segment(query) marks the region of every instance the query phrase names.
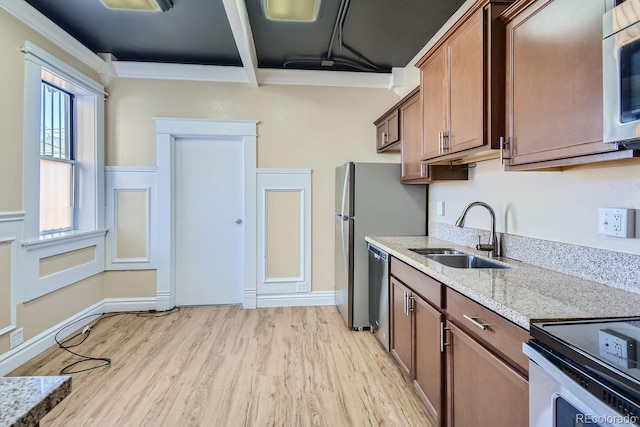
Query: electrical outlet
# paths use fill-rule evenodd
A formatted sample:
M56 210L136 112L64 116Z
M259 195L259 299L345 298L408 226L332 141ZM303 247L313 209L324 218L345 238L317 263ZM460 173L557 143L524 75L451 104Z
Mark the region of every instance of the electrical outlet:
M617 208L599 208L599 214L598 233L600 234L625 238L634 237L635 233L635 209Z
M299 293L304 293L308 292L308 288L306 283L297 283L296 286L296 292Z
M609 329L599 330L599 352L602 357L608 361L613 363L625 369L634 368L636 367L636 343L634 339Z
M10 334L10 349L12 349L18 346L23 343L24 338L23 333L23 328L20 328Z

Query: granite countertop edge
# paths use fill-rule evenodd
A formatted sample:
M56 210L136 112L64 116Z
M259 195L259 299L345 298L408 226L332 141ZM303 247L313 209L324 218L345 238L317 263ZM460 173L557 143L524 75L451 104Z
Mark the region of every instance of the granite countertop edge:
M47 415L50 411L71 393L72 383L72 378L68 376L36 376L32 377L0 377L0 426L23 427L38 425L41 419Z
M640 315L640 295L601 284L506 258L493 258L493 260L513 267L508 269L457 269L444 266L426 257L410 251L411 248L452 248L487 259L486 252L481 252L443 240L425 236L398 236L376 237L365 236L365 240L400 260L486 307L525 329L529 331L531 323L554 320L599 318L608 317L627 317Z

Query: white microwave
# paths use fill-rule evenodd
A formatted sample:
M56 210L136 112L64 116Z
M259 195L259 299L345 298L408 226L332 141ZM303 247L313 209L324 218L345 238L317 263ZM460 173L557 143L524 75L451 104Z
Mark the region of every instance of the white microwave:
M603 15L603 139L605 143L615 143L623 147L635 149L640 148L640 0L627 0Z

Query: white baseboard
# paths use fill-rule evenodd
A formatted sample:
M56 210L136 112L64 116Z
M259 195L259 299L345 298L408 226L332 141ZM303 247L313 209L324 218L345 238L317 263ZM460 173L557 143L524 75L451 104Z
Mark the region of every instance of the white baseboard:
M243 294L243 301L242 305L244 309L253 309L257 308L256 303L257 288L253 288L251 289L244 289Z
M58 339L63 339L69 336L75 331L95 320L99 315L106 312L127 311L143 311L156 309L156 297L149 297L147 298L111 298L105 299L91 306L55 325L6 353L0 355L0 377L7 374L51 347L56 344L55 339L55 335L63 328L68 325L58 336Z
M278 307L312 306L336 305L335 291L315 291L317 292L288 294L261 295L257 296L257 308Z
M26 341L22 344L6 353L0 355L0 374L2 377L56 344L55 340L55 336L57 332L73 322L73 326L67 328L59 334L58 338L63 339L69 336L76 330L96 319L103 311L104 301L101 301L70 317L45 331Z

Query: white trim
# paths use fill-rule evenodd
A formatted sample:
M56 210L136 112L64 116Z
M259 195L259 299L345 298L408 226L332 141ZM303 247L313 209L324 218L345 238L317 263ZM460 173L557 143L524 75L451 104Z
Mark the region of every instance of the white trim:
M68 327L64 333L59 335L60 340L69 336L75 331L88 324L98 316L79 321L83 317L95 315L102 313L103 300L93 305L66 319L28 340L12 350L0 355L0 375L3 376L7 374L46 350L55 344L55 336L58 331L65 326L73 322L78 322L75 328Z
M106 240L106 270L130 270L151 269L156 268L153 249L153 241L157 235L157 167L109 167L105 169L106 192L106 213L107 225L110 230ZM146 256L134 258L119 258L117 253L118 229L118 213L117 196L118 192L145 192L147 208L145 223L147 228L146 233L145 250Z
M258 79L261 85L294 85L317 86L350 87L388 89L392 87L392 74L383 73L347 72L312 70L294 70L266 69L262 68L257 70Z
M153 172L153 173L157 172L157 167L143 167L121 166L105 166L105 172L108 173L148 173Z
M46 17L30 5L25 1L11 0L0 0L0 7L35 31L39 33L65 51L94 70L107 74L108 70L107 64L101 58Z
M118 78L153 79L191 81L222 82L235 83L247 83L247 77L242 67L220 66L192 64L184 64L150 63L130 61L114 61L113 65Z
M10 244L10 252L9 266L10 270L9 277L9 298L5 301L0 301L1 306L0 310L9 310L9 325L0 325L0 336L1 336L17 328L17 305L22 298L20 284L22 281L22 263L20 243L20 237L22 234L22 225L23 215L15 212L4 212L0 214L0 244ZM6 303L10 307L5 307Z
M23 250L23 271L22 303L29 301L105 271L105 245L104 232L80 238L45 246ZM42 259L88 248L95 247L95 258L91 261L40 278L40 263Z
M266 294L285 294L297 292L308 292L312 289L311 278L311 231L312 227L311 208L312 190L311 169L305 169L290 170L284 169L258 169L257 174L257 181L258 189L257 202L259 215L257 224L258 234L258 240L257 245L258 249L257 260L259 275L257 286L257 292L259 296ZM300 194L300 204L298 212L291 212L290 215L299 215L300 228L299 233L299 255L300 263L298 271L300 275L289 277L267 277L268 253L267 249L269 238L267 229L268 225L267 197L270 192L295 192Z
M25 41L21 50L25 55L26 59L35 63L40 67L48 69L56 74L64 74L60 77L95 94L105 95L104 87L89 77L52 55L48 52L29 41Z
M336 304L336 298L335 291L317 291L304 294L291 294L269 295L261 295L257 297L257 308L278 307L316 306L328 306Z
M12 212L0 212L0 222L11 222L22 221L24 220L25 212L23 211L16 211Z
M107 234L107 229L100 229L98 230L75 230L61 233L59 236L51 237L43 237L38 240L26 241L22 241L22 246L28 251L44 249L45 248L59 246L63 244L68 244L79 241L83 241L91 239L95 237L103 237Z
M251 87L257 88L258 86L256 71L258 64L256 51L250 23L245 2L237 0L223 0L223 4L225 9L228 21L232 31L243 66L247 81Z
M257 308L257 293L256 288L251 288L249 289L245 288L243 294L243 301L242 305L244 309L253 309Z
M237 137L244 146L244 203L244 228L243 287L245 291L255 288L256 278L256 207L257 121L243 121L165 118L156 118L156 147L158 172L157 179L158 196L157 201L158 222L157 237L152 244L152 249L156 255L157 271L157 296L163 295L163 299L158 298L158 310L166 310L175 306L175 198L174 194L175 180L175 149L176 139L188 137ZM255 304L246 300L246 292L243 307L248 308Z

